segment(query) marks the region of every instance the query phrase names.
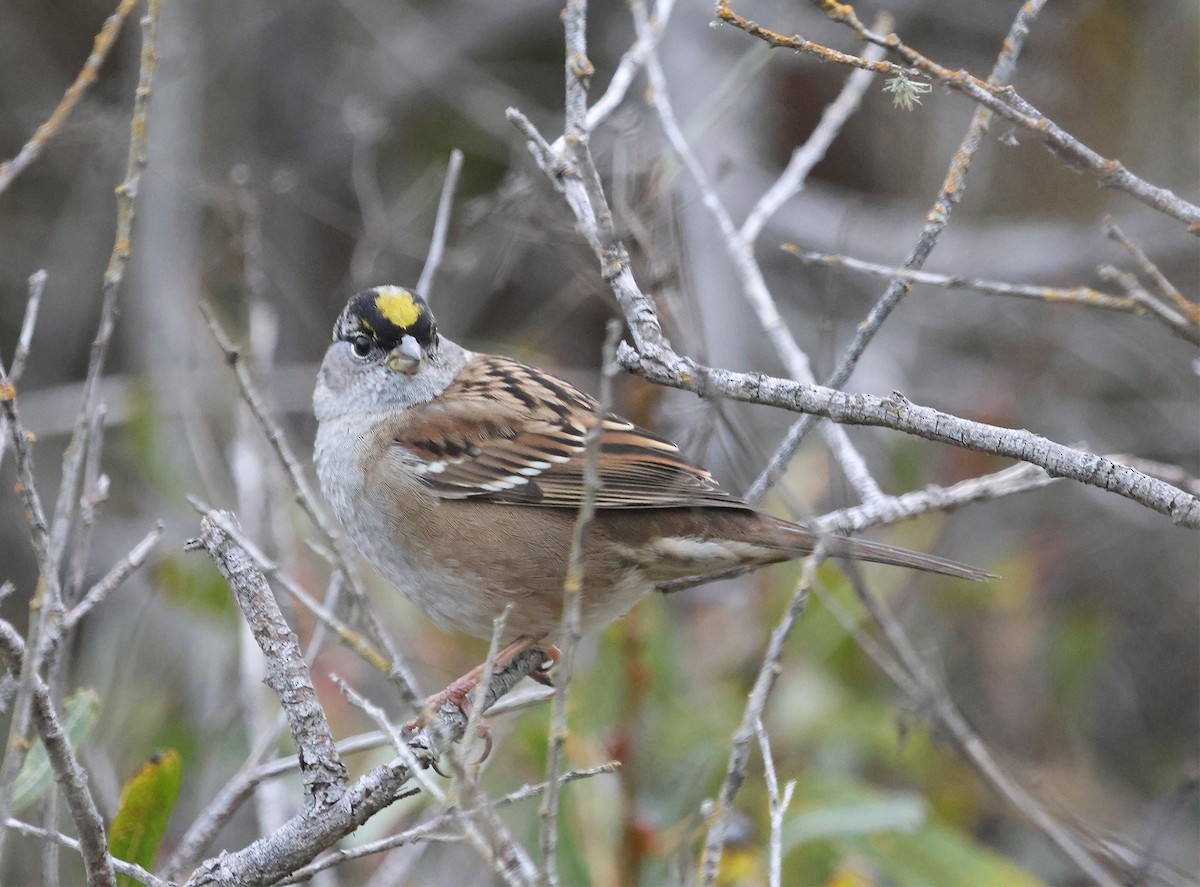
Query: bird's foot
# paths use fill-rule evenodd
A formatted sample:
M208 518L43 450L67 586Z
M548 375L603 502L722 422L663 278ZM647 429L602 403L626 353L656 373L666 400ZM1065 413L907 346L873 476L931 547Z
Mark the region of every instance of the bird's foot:
M455 708L469 720L474 703L473 694L483 679L486 666L484 662L454 681L444 689L428 697L423 705L421 714L406 726L410 731L425 726L427 712L436 716L446 705ZM493 684L518 657L530 650L536 650L543 655L543 662L534 670L527 673L529 677L547 686L552 686L550 671L560 658L560 651L554 645L538 643L537 639L523 635L508 645L496 655L492 672ZM489 756L493 746L490 728L482 717L477 720L476 734L484 743L484 750L477 763L481 763Z

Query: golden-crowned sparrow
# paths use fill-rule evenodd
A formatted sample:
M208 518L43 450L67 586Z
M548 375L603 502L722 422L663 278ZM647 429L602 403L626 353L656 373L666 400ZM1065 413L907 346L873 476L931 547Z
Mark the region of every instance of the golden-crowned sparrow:
M314 454L321 485L342 524L368 561L440 625L490 638L494 619L511 602L507 639L552 640L561 620L564 581L573 525L584 493L582 472L585 433L596 420L597 402L556 376L505 357L474 353L438 335L428 304L411 290L384 285L353 295L337 320L313 396L318 429ZM692 586L737 571L797 558L813 550L819 536L799 525L761 513L719 487L707 471L688 462L672 442L611 413L603 419L596 512L585 545L582 627L586 631L605 627L648 592ZM826 535L824 548L830 556L879 562L971 579L990 576L970 566L869 541Z

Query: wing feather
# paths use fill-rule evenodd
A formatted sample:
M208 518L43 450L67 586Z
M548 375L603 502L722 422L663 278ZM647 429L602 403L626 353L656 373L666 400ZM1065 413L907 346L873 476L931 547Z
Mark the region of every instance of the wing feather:
M472 499L547 507L578 508L583 498L584 447L587 430L596 422L597 401L562 380L508 358L476 354L443 394L429 403L409 409L393 431L394 444L415 460L425 485L437 496L450 499ZM597 508L745 507L743 501L721 490L708 472L688 462L673 443L614 414L603 419L600 460L601 487L597 495Z

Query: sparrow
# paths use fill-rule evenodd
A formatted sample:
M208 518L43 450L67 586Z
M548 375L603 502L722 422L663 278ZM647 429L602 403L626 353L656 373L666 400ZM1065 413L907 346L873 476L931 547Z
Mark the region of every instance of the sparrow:
M612 412L599 417L597 400L551 373L504 356L473 352L440 335L428 303L410 288L380 285L352 296L336 321L314 392L316 469L325 497L366 561L440 626L490 639L495 618L509 605L505 655L537 645L550 655L562 619L564 582L573 528L584 494L584 449L587 430L600 421L599 487L583 553L582 630L595 632L623 615L644 595L683 589L754 568L804 557L822 542L829 557L876 562L974 580L992 575L971 566L870 541L820 533L756 509L718 485L709 472L688 460L673 442Z

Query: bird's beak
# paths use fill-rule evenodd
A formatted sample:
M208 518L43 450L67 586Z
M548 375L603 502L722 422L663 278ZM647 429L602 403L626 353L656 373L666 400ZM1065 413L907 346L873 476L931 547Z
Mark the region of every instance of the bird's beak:
M401 340L399 344L390 352L385 360L386 365L393 370L407 374L414 374L420 367L424 359L423 351L413 336L406 335Z

